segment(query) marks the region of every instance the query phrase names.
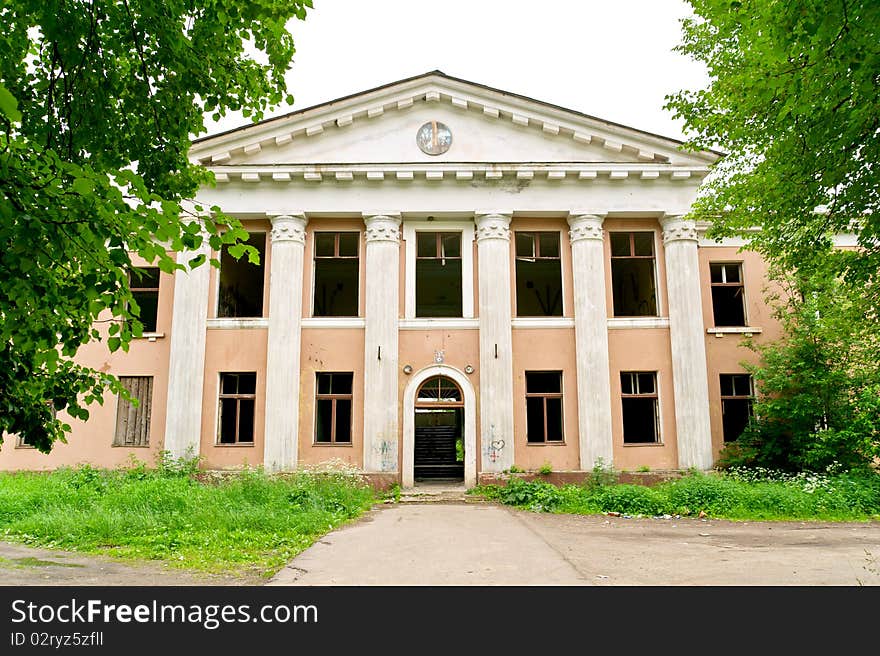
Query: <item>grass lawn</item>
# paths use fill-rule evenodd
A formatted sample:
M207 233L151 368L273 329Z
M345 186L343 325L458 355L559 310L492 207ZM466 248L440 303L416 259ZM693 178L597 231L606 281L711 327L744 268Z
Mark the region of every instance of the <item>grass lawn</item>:
M100 470L86 466L47 473L0 473L0 538L36 546L110 555L125 558L160 560L184 568L213 572L271 575L293 557L308 547L319 537L370 508L375 499L373 491L353 475L341 473L303 473L275 478L258 471L248 471L214 481L202 481L193 469L165 465L153 470L140 466L116 470Z
M539 481L527 482L517 478L512 479L506 487L490 486L475 488L472 492L505 504L537 511L580 514L617 513L634 516L659 516L663 515L700 516L736 520L782 520L861 521L880 520L880 475L873 473L845 473L833 475L809 473L785 474L763 470L731 472L724 474L692 473L680 479L662 483L652 487L614 483L608 473L595 477L593 484L556 486Z

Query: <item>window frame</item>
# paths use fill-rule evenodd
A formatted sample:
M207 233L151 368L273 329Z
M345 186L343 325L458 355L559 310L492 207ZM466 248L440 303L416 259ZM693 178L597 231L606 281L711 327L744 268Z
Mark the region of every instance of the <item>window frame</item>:
M526 444L535 446L558 445L564 445L566 434L564 421L565 417L564 398L564 379L562 370L526 370L523 377L524 387L525 417L525 424ZM541 440L530 440L528 430L529 423L528 416L528 398L543 398L542 406L543 422L543 432ZM528 374L557 374L559 379L559 392L528 392ZM560 399L560 415L559 419L561 435L559 439L548 439L548 399Z
M725 434L724 409L725 405L725 401L748 401L748 418L747 427L754 419L754 403L756 399L755 392L754 379L751 374L744 372L736 372L734 373L719 373L720 408L721 412L722 444L729 444L734 442L740 437L728 440ZM728 395L724 395L722 379L726 376L734 377L736 376L747 377L749 386L749 395L741 395L735 394L736 390L735 380L731 382L734 394Z
M316 446L353 446L354 405L354 371L315 371L315 385L314 424L312 444ZM319 378L323 375L337 375L340 374L347 374L351 376L351 392L347 394L341 394L329 393L323 394L319 392L320 387ZM336 437L337 400L348 400L350 404L349 428L348 441L338 441ZM331 412L330 441L318 441L318 428L319 404L320 400L331 400Z
M621 426L621 437L624 446L648 446L663 445L662 417L660 399L660 372L656 370L619 371L620 390ZM655 435L653 441L626 441L624 399L653 399L654 417L654 431ZM625 393L623 389L623 375L634 376L632 388L638 390L638 375L649 374L653 376L654 393L645 393L635 392Z
M458 261L461 274L460 286L462 295L460 300L461 314L464 315L464 255L463 251L464 245L464 239L461 231L451 230L421 230L416 232L414 241L415 259L415 278L413 283L416 290L415 297L414 318L436 320L461 318L454 316L449 317L439 316L427 316L418 314L418 261L442 261L445 266L446 260ZM434 255L428 256L419 255L418 249L419 243L419 234L433 234L435 238L435 244ZM456 235L459 239L459 256L445 256L443 238Z
M256 431L257 427L256 416L256 400L258 384L258 376L256 371L224 371L218 373L217 426L215 440L215 446L224 447L253 447L256 441ZM222 428L222 404L223 399L236 399L235 442L221 442ZM254 393L223 393L223 376L228 375L239 376L243 374L254 374ZM248 441L239 440L240 434L241 400L254 400L254 417L252 431L252 439Z
M742 261L709 261L710 300L712 305L712 311L713 327L720 328L737 328L749 326L748 305L746 302L746 291L744 277L744 269ZM735 288L737 287L741 289L740 300L742 307L743 323L740 325L729 325L719 326L715 314L715 306L714 289L717 287L726 287ZM728 266L734 266L738 268L739 272L739 283L730 283L726 281ZM712 270L713 266L721 266L723 282L714 282L712 279Z
M264 236L262 257L260 265L263 271L263 284L261 304L262 310L260 317L241 316L223 316L219 315L220 309L221 278L223 251L225 245L212 254L221 265L216 268L212 267L212 274L214 278L214 289L213 318L236 321L252 321L268 318L269 304L268 294L270 283L270 267L265 266L268 262L271 232L262 227L249 230L249 237L260 234ZM246 258L246 254L241 257Z
M147 330L145 325L142 336L147 335L156 334L158 330L159 304L162 272L158 266L136 266L135 269L144 270L155 269L157 277L155 287L146 287L134 286L134 283L140 284L143 280L136 280L137 276L131 268L128 272L129 290L133 296L137 293L141 293L154 292L156 301L156 315L153 320L153 330ZM143 318L139 317L142 324L144 324Z
M561 230L526 230L512 230L512 235L514 262L513 271L513 280L514 300L512 309L514 318L560 318L565 317L565 278L563 270L563 261L562 254L563 242ZM534 262L538 260L559 261L559 297L560 314L527 315L519 313L518 274L516 265L518 261L529 261ZM557 256L541 256L540 251L540 235L554 235L557 239ZM535 255L532 257L517 255L517 239L518 235L532 235Z
M438 221L404 220L402 227L405 255L404 319L415 322L428 322L432 325L441 324L448 322L453 323L461 319L471 319L475 318L474 305L474 267L475 259L474 255L475 227L473 221ZM455 232L461 234L461 261L462 317L416 317L416 268L417 234L421 232Z
M635 229L607 229L607 236L609 260L609 268L608 272L611 296L611 309L610 318L631 318L642 319L663 317L663 308L661 304L661 278L659 268L659 260L657 231L650 228L639 228ZM654 283L654 292L655 314L631 315L617 314L614 299L614 271L613 262L617 259L653 259L652 268ZM636 233L651 234L652 255L648 256L642 255L634 255L635 250L634 237ZM630 255L622 256L613 254L612 234L629 234Z
M323 321L345 319L358 318L362 317L362 296L361 289L363 276L361 269L363 232L357 229L324 230L314 230L310 233L311 247L311 283L309 317ZM333 259L357 260L357 306L355 315L315 315L315 296L317 288L317 260L331 260ZM344 256L338 255L340 246L340 234L355 234L358 242L355 256ZM317 238L318 234L334 234L334 256L318 256L317 251Z

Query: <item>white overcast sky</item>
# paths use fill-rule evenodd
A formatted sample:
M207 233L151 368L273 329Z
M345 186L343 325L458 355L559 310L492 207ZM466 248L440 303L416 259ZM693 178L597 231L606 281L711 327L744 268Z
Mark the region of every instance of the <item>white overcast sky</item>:
M681 89L696 89L708 84L704 67L671 50L680 42L680 19L691 12L685 0L376 0L316 0L305 21L293 20L289 25L298 51L287 77L288 91L295 96L294 106L277 107L268 117L307 107L432 70L565 107L636 128L679 139L683 137L682 124L663 108L665 96ZM206 126L211 134L247 123L231 114L217 124L208 117Z

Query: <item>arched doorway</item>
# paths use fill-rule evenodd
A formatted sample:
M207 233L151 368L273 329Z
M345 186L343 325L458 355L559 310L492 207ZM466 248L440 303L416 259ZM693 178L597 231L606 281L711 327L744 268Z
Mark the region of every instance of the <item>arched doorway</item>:
M416 482L426 480L464 480L464 400L462 391L452 379L442 375L436 375L427 379L419 386L414 403L414 439L413 452L414 478Z
M434 408L440 410L446 409L441 403L449 403L449 408L458 408L463 425L460 429L463 438L464 464L464 483L468 488L476 485L477 446L476 433L476 393L468 376L457 368L444 364L435 364L413 373L404 391L403 418L402 473L402 483L404 487L412 487L415 482L414 454L415 450L415 426L417 398L421 397L429 409ZM461 401L454 404L449 394L441 396L437 382L438 391L436 398L447 398L441 402L426 400L434 397L419 394L424 383L438 376L450 381L457 387ZM433 388L429 385L424 391L428 392ZM443 389L449 389L444 383Z

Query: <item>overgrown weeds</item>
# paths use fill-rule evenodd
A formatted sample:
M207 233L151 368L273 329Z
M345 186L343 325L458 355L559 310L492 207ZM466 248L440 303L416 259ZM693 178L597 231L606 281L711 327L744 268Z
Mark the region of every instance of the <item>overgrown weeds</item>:
M20 541L30 545L108 554L116 557L161 560L177 566L215 572L270 575L323 534L367 510L375 500L372 490L357 476L345 470L306 471L274 477L258 469L250 469L206 482L196 476L197 462L163 456L154 469L137 462L116 470L104 470L85 465L44 474L32 473L0 473L0 530L4 539Z
M540 481L529 482L514 478L505 486L488 486L477 488L473 492L505 504L535 511L582 514L616 513L632 516L705 516L738 520L797 520L862 521L880 518L880 474L861 472L845 472L833 474L802 473L791 474L766 470L734 470L722 473L702 473L694 471L679 479L660 483L652 487L615 483L612 478L591 477L584 485L567 485L559 487Z

